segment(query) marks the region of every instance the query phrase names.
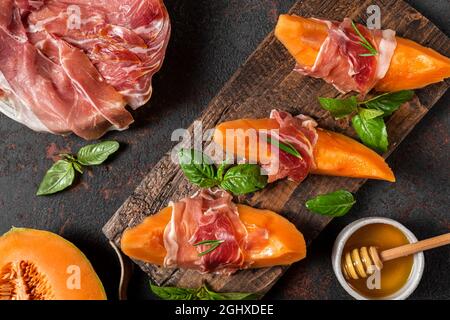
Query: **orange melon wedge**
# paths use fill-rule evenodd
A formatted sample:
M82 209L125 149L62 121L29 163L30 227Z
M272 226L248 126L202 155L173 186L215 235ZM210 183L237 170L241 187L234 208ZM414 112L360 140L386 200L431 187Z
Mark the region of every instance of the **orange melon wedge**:
M374 151L353 139L341 134L321 129L318 129L318 141L314 149L314 155L317 168L310 173L325 175L377 179L395 182L395 178L393 173L383 158ZM252 131L248 129L263 130L268 130L280 128L278 124L274 119L265 118L267 119L243 119L225 122L218 125L215 129L213 140L225 150L234 144L234 150L228 150L237 156L247 159L255 159L259 162L265 161L270 157L270 153L258 152L259 146L251 146L250 140L247 133Z
M384 78L379 81L375 88L377 91L388 92L421 88L433 83L439 82L450 77L450 59L442 55L430 48L424 47L417 43L397 36L397 46L395 50L387 73ZM322 44L327 36L328 27L323 23L319 21L294 15L280 15L275 30L275 35L300 65L309 66L313 66Z
M268 239L257 243L253 243L244 251L245 261L251 262L251 268L256 268L280 265L288 265L300 260L306 256L306 245L302 234L297 230L295 226L282 216L268 210L257 209L244 205L238 204L237 206L241 221L243 222L251 238L253 232L258 232L259 228L264 228L268 233ZM159 212L146 218L142 223L125 231L121 240L121 248L123 252L131 258L158 265L163 265L166 252L163 240L164 229L171 219L171 207L166 207Z

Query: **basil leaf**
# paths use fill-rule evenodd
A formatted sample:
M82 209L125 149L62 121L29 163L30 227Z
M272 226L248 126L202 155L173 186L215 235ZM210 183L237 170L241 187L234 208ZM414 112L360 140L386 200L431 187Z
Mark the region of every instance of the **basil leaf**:
M210 293L206 287L205 283L202 287L198 288L195 295L197 301L198 300L215 300L211 297Z
M301 159L302 157L301 155L295 148L291 143L287 142L282 142L276 139L271 137L267 137L267 142L272 145L283 151L296 157Z
M389 116L395 111L404 103L412 99L414 95L414 91L410 90L404 90L402 91L387 93L380 95L360 103L366 105L370 109L375 109L383 112L383 116Z
M339 217L345 215L351 208L356 202L352 194L345 190L339 190L334 192L318 196L306 202L306 207L310 210L316 213L328 216L335 217Z
M210 296L214 298L210 300L254 300L258 299L258 295L250 293L223 293L219 294L215 293L214 295L210 293Z
M218 168L217 173L217 179L220 181L222 181L224 176L224 174L228 166L228 165L225 160Z
M208 188L218 186L234 194L243 194L252 192L264 188L267 183L267 176L260 175L260 167L253 164L243 164L232 167L225 172L227 164L223 163L219 168L217 172L215 167L212 163L211 159L202 153L192 149L181 149L179 153L179 161L182 170L190 182L203 188Z
M350 97L345 99L339 99L319 97L318 100L323 109L329 111L334 118L339 119L349 115L357 110L357 106L358 104L357 100L355 96Z
M104 141L97 144L93 144L83 147L78 151L77 156L77 160L80 164L89 166L92 165L98 165L102 163L112 154L116 152L119 148L119 143L115 141Z
M74 169L80 173L81 174L83 174L83 167L77 162L72 162Z
M224 189L236 195L251 193L264 188L267 184L268 177L265 175L261 175L261 170L259 166L254 164L240 164L229 169L225 174L223 179L220 183L220 186Z
M359 108L358 113L360 116L367 120L373 119L383 115L384 113L383 111L375 109L373 109Z
M73 165L70 161L64 160L59 160L47 171L40 185L36 194L39 196L54 194L55 193L63 190L72 184L74 180L75 175L75 171Z
M73 155L64 153L65 154L59 154L59 156L65 159L70 161L71 162L76 162L77 160Z
M204 290L208 293L210 299L208 300L256 300L258 297L258 295L251 293L239 293L235 292L227 293L217 293L212 291L208 289L206 285L203 286Z
M151 289L154 294L160 298L164 300L197 300L197 289L192 289L173 287L163 287L165 286L160 287L152 284L150 284Z
M212 162L207 156L200 152L193 149L185 150L187 149L181 149L179 152L179 162L182 170L190 182L194 184L203 188L209 188L218 185L218 181L216 177L216 171L215 166L211 164Z
M363 143L371 148L383 153L387 151L388 145L388 137L385 123L382 117L371 119L366 119L360 116L361 115L357 115L352 118L352 122L353 126L357 133Z
M182 288L174 287L161 287L154 285L150 283L151 289L154 294L160 298L166 300L246 300L255 299L259 296L251 293L219 293L209 290L206 285L204 285L197 289Z

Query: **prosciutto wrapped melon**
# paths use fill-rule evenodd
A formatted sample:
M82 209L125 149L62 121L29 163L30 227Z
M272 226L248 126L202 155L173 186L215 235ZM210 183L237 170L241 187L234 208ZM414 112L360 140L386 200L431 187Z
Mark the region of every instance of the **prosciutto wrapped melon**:
M257 209L244 205L233 203L231 195L224 191L217 189L213 190L205 189L192 196L171 204L159 212L144 219L142 223L125 231L121 240L121 250L131 258L166 267L177 267L196 270L203 273L209 272L229 274L241 269L266 267L278 265L289 265L306 257L306 245L302 234L288 220L272 211ZM212 250L214 243L219 244Z
M395 176L383 158L374 151L360 143L342 134L318 128L316 123L311 118L301 115L295 117L284 111L272 110L270 118L256 119L240 119L221 123L215 129L213 141L225 151L243 159L260 163L269 171L269 182L287 177L291 180L301 182L309 173L314 174L385 180L391 182L395 182ZM254 136L269 132L277 132L276 139L283 143L287 143L300 153L298 158L272 145L262 147L261 144L268 144L267 139L256 139L257 145L249 138ZM273 154L274 150L279 154Z
M280 15L275 31L275 35L295 59L297 63L296 70L304 74L323 79L332 84L342 92L354 91L365 93L374 87L377 91L388 92L421 88L433 83L439 82L450 77L450 59L429 48L424 47L413 41L396 36L393 30L370 30L359 24L355 26L361 34L378 52L372 56L364 46L359 43L361 39L348 18L341 23L291 15Z

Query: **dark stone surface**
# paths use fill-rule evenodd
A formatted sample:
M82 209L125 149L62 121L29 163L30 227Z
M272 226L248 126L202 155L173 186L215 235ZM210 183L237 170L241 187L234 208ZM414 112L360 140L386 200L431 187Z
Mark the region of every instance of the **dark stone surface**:
M278 14L286 12L295 0L241 0L219 1L166 0L172 21L173 32L165 64L154 80L154 95L149 104L135 113L136 124L126 132L108 134L105 138L119 140L122 144L121 151L105 165L89 170L70 190L51 197L35 197L35 191L44 173L51 164L55 155L61 152L73 152L86 143L75 136L63 137L36 133L0 115L1 154L0 161L0 234L6 231L12 226L18 226L45 229L58 233L76 244L90 259L102 280L111 299L116 298L119 270L115 256L100 229L120 205L132 192L142 178L169 148L170 135L174 129L188 126L215 95L221 87L274 27ZM330 259L331 247L338 232L349 223L364 216L387 216L403 222L419 239L450 231L449 200L449 122L448 105L450 94L447 93L391 156L388 161L396 174L398 181L395 185L376 181L369 181L357 194L358 203L346 217L334 220L311 246L308 259L293 266L268 295L267 298L302 299L345 299L350 298L339 285L332 272ZM450 299L450 276L447 271L450 263L450 251L448 247L426 253L425 273L422 281L412 298L419 299ZM450 33L449 17L450 3L445 0L426 2L418 0L408 2L420 11L446 33ZM151 298L148 287L148 278L136 268L129 293L131 299Z

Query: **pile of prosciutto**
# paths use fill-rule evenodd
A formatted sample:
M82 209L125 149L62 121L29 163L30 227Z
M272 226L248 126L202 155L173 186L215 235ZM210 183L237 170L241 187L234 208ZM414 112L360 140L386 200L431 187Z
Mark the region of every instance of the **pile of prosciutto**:
M332 85L343 94L352 91L360 92L363 96L370 91L376 84L381 79L386 75L397 44L395 36L395 31L388 29L384 30L370 29L358 24L357 28L363 37L373 45L377 51L377 55L368 55L367 49L361 45L361 39L352 27L351 20L347 18L342 22L314 19L328 25L328 36L322 44L315 62L313 66L307 66L297 65L295 70L305 75L321 78Z
M0 0L0 112L34 130L64 135L72 132L87 140L97 139L110 130L125 130L134 121L126 105L134 109L143 105L150 99L152 92L152 76L161 68L170 34L169 17L162 0Z

